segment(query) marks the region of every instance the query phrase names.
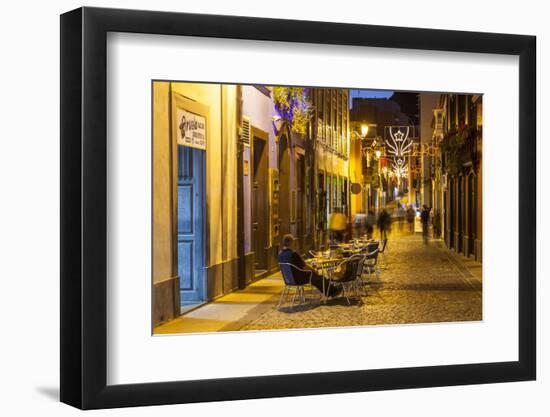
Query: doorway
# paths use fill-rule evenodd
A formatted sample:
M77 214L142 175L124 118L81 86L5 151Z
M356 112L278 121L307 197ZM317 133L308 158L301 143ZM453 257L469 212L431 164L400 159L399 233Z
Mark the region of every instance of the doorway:
M279 204L279 235L281 238L286 234L291 233L291 171L291 155L289 143L289 137L284 133L279 140Z
M461 175L458 180L457 205L457 218L458 222L457 231L457 237L458 235L456 250L458 253L462 253L464 248L463 242L464 230L464 214L465 216L464 207L464 177Z
M332 211L332 185L331 176L327 174L326 179L326 211L325 215L326 221L325 227L328 227L328 219L330 218L330 214Z
M327 218L326 214L327 194L325 184L325 177L323 172L319 172L317 178L317 209L315 221L315 240L317 245L315 249L324 249L324 232Z
M304 250L305 236L304 212L305 182L305 159L303 155L298 154L297 157L296 175L297 197L296 220L296 224L297 236L299 240L299 249L303 251Z
M269 221L268 216L269 212L268 201L268 153L267 140L257 136L253 136L253 156L252 179L253 190L252 195L252 238L254 254L254 259L255 277L262 275L268 270L268 235Z
M474 174L470 174L468 177L468 187L469 191L468 206L468 216L469 220L468 225L468 237L469 235L467 255L474 255L475 251L474 247L476 236L476 196L475 183L476 183Z
M348 191L348 180L347 178L343 178L342 193L342 211L346 216L349 220L350 216L350 210L349 203L348 198L349 200Z
M450 211L449 224L449 248L456 249L455 241L456 209L455 194L456 196L455 183L454 178L450 180L450 184L449 191L450 189L449 204Z
M180 297L182 310L201 303L205 302L207 298L205 268L205 214L204 210L205 204L205 151L181 145L178 145L177 160L178 173L177 184L177 249L178 271L180 278Z

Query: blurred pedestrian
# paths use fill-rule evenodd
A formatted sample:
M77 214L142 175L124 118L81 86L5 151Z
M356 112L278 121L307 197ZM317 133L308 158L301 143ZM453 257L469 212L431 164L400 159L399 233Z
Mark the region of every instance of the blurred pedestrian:
M425 205L423 205L423 208L420 217L422 225L422 234L424 243L426 244L428 243L429 235L429 227L430 213L430 209Z
M366 223L366 215L363 213L357 213L354 217L353 225L354 233L354 238L358 239L362 237L365 233Z
M373 210L369 210L368 213L366 220L366 229L367 239L372 239L375 223L376 225L376 217Z
M438 209L434 211L433 222L433 228L434 238L440 238L441 234L441 214L439 209Z
M402 233L403 231L403 225L405 218L405 205L398 202L397 217L398 224L399 228L399 232Z
M347 224L347 218L345 214L339 208L335 208L331 214L329 218L329 230L332 236L332 239L337 241L341 243L344 242L346 232Z
M387 239L387 236L390 230L389 230L391 226L391 217L389 213L386 209L383 209L380 213L378 217L378 226L380 233L380 239L385 240Z
M406 211L406 219L409 226L409 230L412 235L414 232L415 211L410 204Z

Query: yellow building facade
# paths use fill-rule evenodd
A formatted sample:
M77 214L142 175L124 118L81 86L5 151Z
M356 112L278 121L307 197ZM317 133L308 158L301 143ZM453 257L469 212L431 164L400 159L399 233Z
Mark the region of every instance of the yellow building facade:
M236 152L238 131L236 101L237 87L233 85L153 82L153 323L157 324L180 315L180 304L206 302L237 288L237 224L236 185L237 171ZM181 258L192 259L192 262L181 262Z
M350 219L351 214L350 199L350 135L349 112L349 91L345 89L315 88L312 91L312 99L314 110L312 121L312 136L314 143L314 157L316 204L316 246L321 247L326 244L327 237L326 230L329 216L336 209L341 210Z
M356 175L350 180L351 155L348 90L339 89L301 89L303 99L311 102L312 111L302 132L295 129L292 117L282 116L274 97L276 92L285 92L284 87L173 82L153 82L153 322L157 325L178 316L184 311L245 286L279 269L277 257L283 235L290 233L295 237L295 248L303 254L326 245L328 218L337 209L345 213L350 221L353 213L350 194L350 183L360 180L360 159L356 163Z

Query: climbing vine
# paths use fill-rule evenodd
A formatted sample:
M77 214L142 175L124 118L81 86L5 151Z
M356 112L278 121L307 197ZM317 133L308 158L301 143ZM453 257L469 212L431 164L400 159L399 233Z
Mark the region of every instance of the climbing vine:
M291 87L273 87L273 97L276 111L281 118L285 119L290 123L292 131L299 134L304 135L306 134L309 121L311 116L312 106L309 96L309 88Z

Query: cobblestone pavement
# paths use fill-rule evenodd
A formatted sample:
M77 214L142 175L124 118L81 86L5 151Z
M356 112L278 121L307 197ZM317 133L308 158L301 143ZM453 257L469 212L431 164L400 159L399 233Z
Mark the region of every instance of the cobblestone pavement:
M369 285L367 296L362 296L353 300L350 306L343 297L329 300L326 305L312 299L303 305L277 309L275 305L239 329L242 330L333 327L345 326L466 321L482 321L482 295L481 264L452 253L438 240L432 240L426 246L419 235L390 237L386 252L382 258L380 282ZM278 297L273 297L270 302L278 301Z

